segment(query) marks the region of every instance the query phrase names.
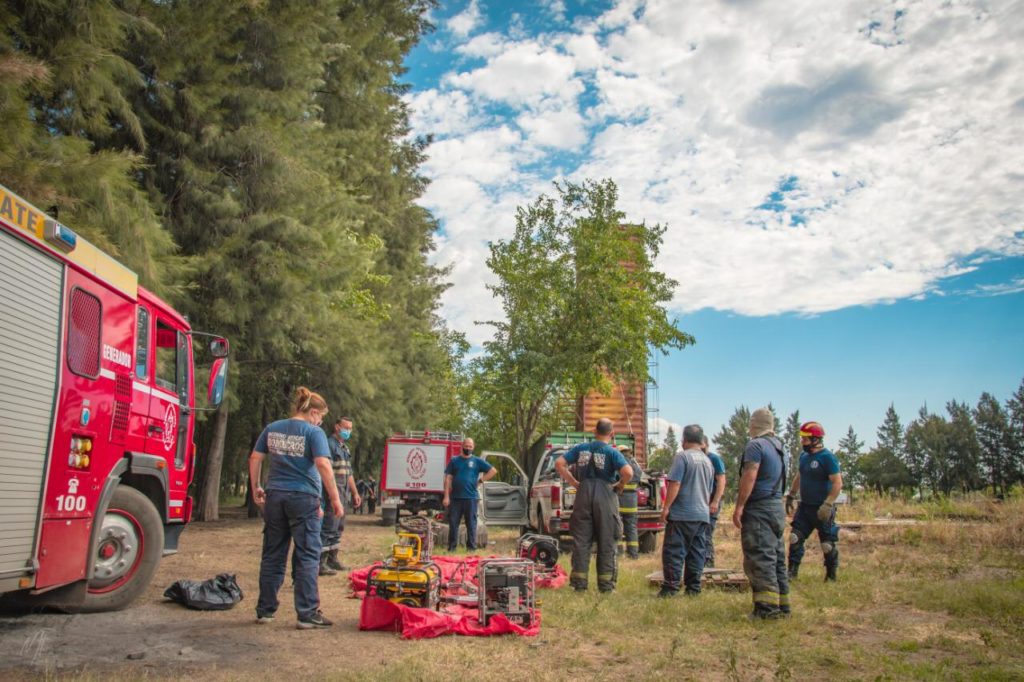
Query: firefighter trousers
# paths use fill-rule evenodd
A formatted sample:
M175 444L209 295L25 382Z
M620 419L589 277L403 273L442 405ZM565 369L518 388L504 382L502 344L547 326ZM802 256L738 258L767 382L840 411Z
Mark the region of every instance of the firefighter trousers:
M636 485L632 483L627 485L623 492L618 495L618 510L621 517L623 532L618 545L618 555L626 554L631 558L637 559L639 555L638 518L638 497Z
M839 558L838 542L839 538L839 528L835 523L836 510L834 506L828 519L824 523L818 520L817 515L820 505L812 505L801 502L798 507L793 517L789 551L789 562L790 572L795 575L802 561L805 551L804 542L816 530L822 551L826 569L830 569L834 572L838 566Z
M741 542L744 559L744 571L751 584L755 611L759 615L772 615L781 612L789 613L789 587L786 566L786 555L784 538L785 526L785 511L781 498L768 498L746 503L742 517Z
M618 512L618 497L610 483L598 478L590 478L580 481L569 525L574 544L570 582L576 590L587 590L592 544L597 542L597 585L602 592L614 590L617 578L616 542L621 532L620 519Z

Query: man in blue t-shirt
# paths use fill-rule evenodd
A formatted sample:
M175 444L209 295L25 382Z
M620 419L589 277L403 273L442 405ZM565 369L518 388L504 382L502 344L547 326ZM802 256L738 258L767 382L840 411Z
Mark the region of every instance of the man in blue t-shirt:
M576 445L555 460L555 468L563 480L577 489L569 524L574 544L570 582L578 593L587 590L592 543L597 542L597 574L599 591L606 593L614 591L617 579L616 542L621 531L617 492L633 479L633 470L620 451L612 445L614 437L613 423L608 418L600 418L595 429L595 441ZM573 464L577 464L578 480L568 468Z
M790 614L789 591L784 543L785 513L781 496L787 479L783 445L774 433L774 414L767 408L758 408L751 413L749 431L751 438L746 447L740 463L740 480L733 523L740 530L745 572L750 582L753 594L754 608L751 619L773 619Z
M466 538L466 546L468 550L476 550L477 510L479 502L478 484L494 477L496 469L485 460L473 454L475 444L473 438L464 438L460 456L451 458L445 470L445 489L443 503L449 510L449 529L448 552L455 551L458 543L458 536L461 519L465 519L467 533Z
M799 469L786 496L786 512L793 515L790 539L788 576L791 580L797 578L804 551L805 541L816 529L824 559L826 581L836 581L839 556L838 543L838 527L835 523L835 502L842 489L842 478L838 460L834 454L823 446L824 429L820 423L811 421L801 425L799 433L803 449L799 461ZM799 506L793 511L796 490L800 493Z
M726 470L723 459L716 453L709 450L709 442L706 434L703 438L702 449L713 465L715 483L709 502L710 520L707 536L705 566L707 568L713 568L715 564L714 534L719 516L722 500L726 486Z
M662 559L663 569L663 581L659 597L671 597L677 594L682 580L687 595L694 596L700 593L705 557L714 475L713 465L702 449L704 437L702 428L697 425L684 426L682 450L674 456L667 478L667 492L661 520L665 525Z

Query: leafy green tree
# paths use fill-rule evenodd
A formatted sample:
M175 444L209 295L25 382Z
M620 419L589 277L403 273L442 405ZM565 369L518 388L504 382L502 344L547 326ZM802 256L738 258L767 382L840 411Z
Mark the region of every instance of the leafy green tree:
M609 391L615 381L647 381L649 351L684 347L694 342L669 319L664 306L671 298L675 282L653 268L665 230L661 226L629 225L617 206L618 192L614 181L555 182L555 196L543 195L529 205L517 209L514 236L492 244L487 264L499 280L490 288L501 302L506 319L489 323L495 328L494 338L484 344L485 352L473 369L487 378L481 383L490 394L487 402L507 418L509 445L529 467L529 449L563 395L583 395L592 390Z

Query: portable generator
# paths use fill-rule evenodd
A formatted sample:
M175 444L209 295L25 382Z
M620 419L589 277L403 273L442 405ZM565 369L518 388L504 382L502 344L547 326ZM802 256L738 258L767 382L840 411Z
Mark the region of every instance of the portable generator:
M518 538L516 554L519 558L532 560L542 572L549 572L556 567L559 556L559 545L556 538L546 535L531 533L527 533Z
M378 596L394 603L423 608L436 609L440 599L441 569L434 563L424 559L422 554L423 546L422 538L414 533L398 533L398 541L392 545L392 556L382 565L372 567L367 577L368 595Z
M503 614L512 622L525 627L530 626L534 621L536 613L535 588L535 565L533 561L524 559L495 558L481 560L478 565L478 597L479 619L484 626L488 625L491 617L497 614Z

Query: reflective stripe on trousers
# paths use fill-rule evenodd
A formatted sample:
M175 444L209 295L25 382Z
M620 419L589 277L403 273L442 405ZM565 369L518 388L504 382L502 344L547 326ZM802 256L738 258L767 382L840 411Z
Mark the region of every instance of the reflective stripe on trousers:
M618 500L611 484L596 477L580 481L569 524L574 544L570 581L575 588L587 588L592 545L597 542L597 571L599 588L603 590L614 589L617 576L616 541L620 533L620 519L618 513Z
M777 607L781 605L783 595L788 600L789 587L787 574L784 536L785 524L785 512L782 500L777 497L746 503L742 518L741 541L744 558L744 571L750 582L755 606L760 603L766 606Z

